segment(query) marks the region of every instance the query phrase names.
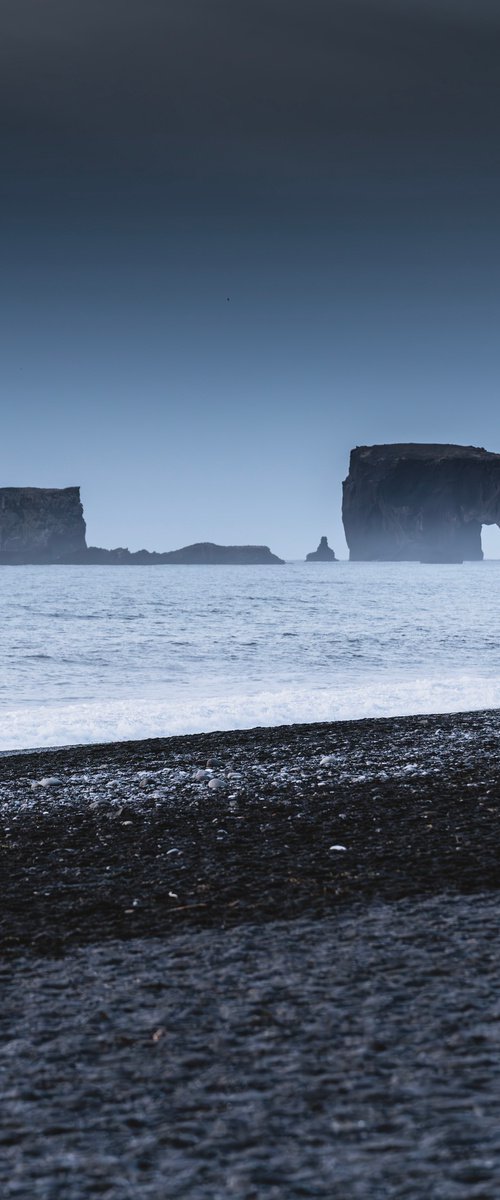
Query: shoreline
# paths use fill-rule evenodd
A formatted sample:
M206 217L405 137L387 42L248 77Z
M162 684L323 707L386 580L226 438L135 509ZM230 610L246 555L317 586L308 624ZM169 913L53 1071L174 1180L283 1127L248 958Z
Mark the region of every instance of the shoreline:
M466 893L497 888L500 883L500 710L460 714L370 719L332 724L284 726L8 754L0 762L0 867L5 883L0 929L1 944L9 954L30 947L44 953L59 953L69 946L112 938L162 936L182 926L224 928L249 921L257 923L308 916L318 920L347 904L451 892Z
M204 739L242 738L246 736L257 736L275 732L299 732L316 731L321 732L349 726L359 727L406 722L457 720L479 717L492 718L500 714L500 708L486 708L414 713L405 713L386 716L365 716L357 718L343 718L331 721L292 722L273 725L257 725L226 730L222 729L137 738L131 738L98 742L80 742L50 746L32 746L10 749L0 749L0 766L3 759L37 755L50 755L71 754L93 750L104 753L108 750L119 752L121 748L135 747L148 749L156 746L163 748L169 744L187 742Z

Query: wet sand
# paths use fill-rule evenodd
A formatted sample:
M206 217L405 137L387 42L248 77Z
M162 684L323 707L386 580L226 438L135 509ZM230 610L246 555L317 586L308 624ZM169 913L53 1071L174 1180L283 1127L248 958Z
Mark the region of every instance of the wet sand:
M500 713L485 713L289 727L0 757L0 812L3 1064L7 1104L2 1136L2 1195L29 1198L221 1197L491 1197L500 1191L499 1005Z

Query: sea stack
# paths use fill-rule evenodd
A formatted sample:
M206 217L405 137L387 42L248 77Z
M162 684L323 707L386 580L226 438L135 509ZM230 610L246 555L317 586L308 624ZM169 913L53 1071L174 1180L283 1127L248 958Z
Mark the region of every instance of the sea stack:
M500 455L478 447L447 444L418 444L409 443L357 447L351 451L349 473L343 485L343 522L351 561L396 561L457 562L482 560L481 524L500 524Z
M333 550L329 547L327 537L323 536L320 541L317 550L306 555L306 562L332 562L337 561Z

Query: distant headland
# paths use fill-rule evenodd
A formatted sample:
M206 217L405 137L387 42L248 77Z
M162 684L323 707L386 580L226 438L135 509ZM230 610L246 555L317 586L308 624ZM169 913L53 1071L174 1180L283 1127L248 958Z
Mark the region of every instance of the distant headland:
M206 542L192 544L174 551L166 552L150 552L144 549L136 552L123 548L107 550L96 547L88 547L84 555L80 554L68 557L63 561L67 563L125 565L169 564L192 565L222 565L227 564L242 565L275 564L282 565L284 560L273 554L267 546L246 545L224 546L213 543Z
M0 488L0 564L78 564L82 565L205 564L283 564L284 560L273 554L267 546L221 546L211 543L198 543L173 551L161 553L144 550L133 552L123 548L109 550L97 547L87 547L85 524L79 486L57 489L21 487Z
M349 473L343 485L343 522L351 560L446 562L482 560L481 524L500 524L500 455L474 446L409 443L357 447L351 451Z

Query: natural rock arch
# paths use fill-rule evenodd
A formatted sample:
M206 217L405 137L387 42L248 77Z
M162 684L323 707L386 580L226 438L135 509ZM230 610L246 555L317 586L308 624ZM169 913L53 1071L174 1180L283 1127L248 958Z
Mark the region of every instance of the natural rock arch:
M491 453L482 448L453 445L415 444L393 444L356 448L351 453L349 473L343 485L343 522L351 560L377 560L458 561L482 559L481 528L483 524L500 524L500 454Z

